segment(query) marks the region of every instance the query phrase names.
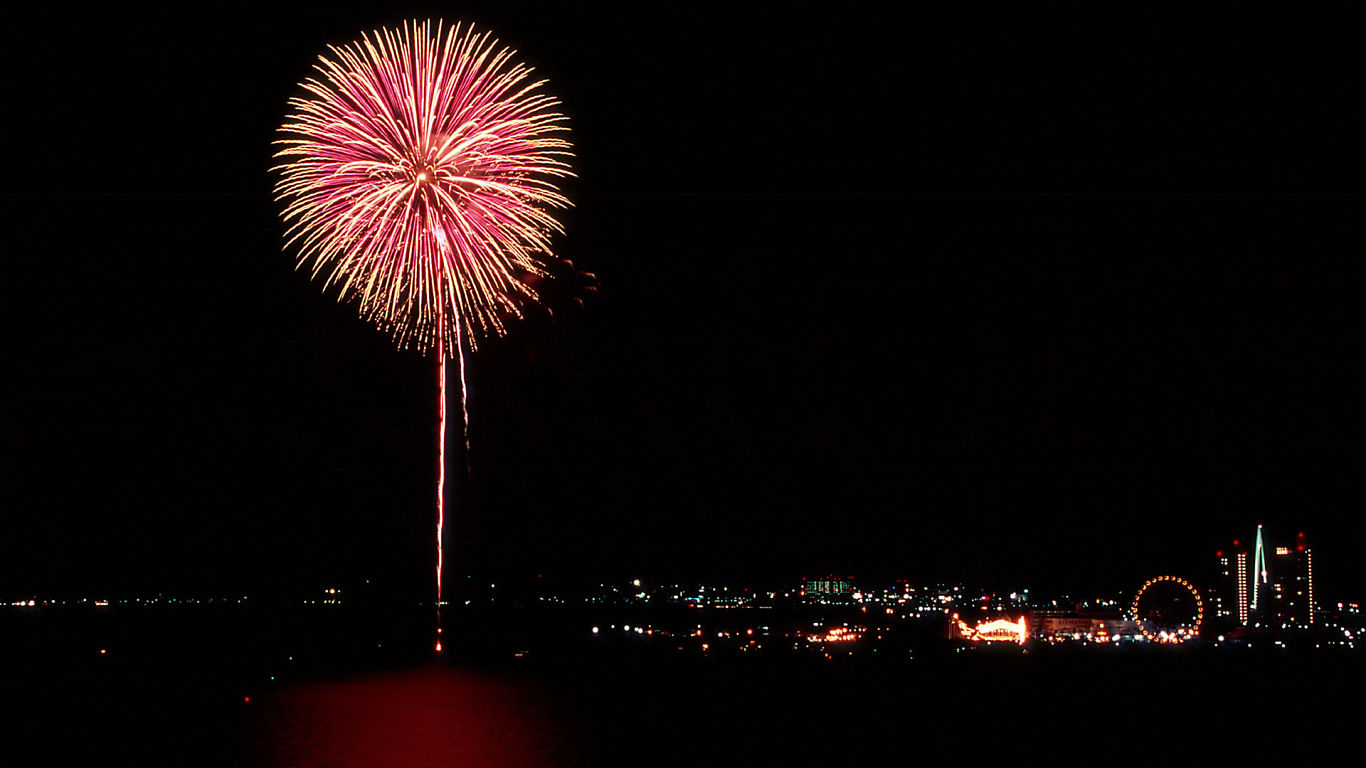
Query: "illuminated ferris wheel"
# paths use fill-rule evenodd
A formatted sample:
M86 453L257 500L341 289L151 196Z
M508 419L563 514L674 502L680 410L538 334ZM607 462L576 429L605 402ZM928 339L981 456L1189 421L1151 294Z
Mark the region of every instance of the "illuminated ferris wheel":
M1175 576L1164 575L1148 580L1138 591L1134 599L1132 609L1133 617L1144 636L1153 641L1168 643L1177 643L1196 638L1203 623L1204 613L1203 599L1197 589L1187 581Z

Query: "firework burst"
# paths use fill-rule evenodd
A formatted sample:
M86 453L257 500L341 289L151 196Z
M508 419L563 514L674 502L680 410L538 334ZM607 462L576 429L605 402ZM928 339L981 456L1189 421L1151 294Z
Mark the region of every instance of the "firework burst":
M555 185L572 174L564 117L511 51L471 27L412 22L396 30L380 29L351 44L330 47L314 67L318 74L300 84L306 95L291 100L277 154L275 195L284 205L287 247L297 249L298 264L359 309L361 316L391 335L399 346L435 352L438 359L438 458L436 544L437 644L440 652L445 478L446 357L459 360L462 426L468 451L466 396L463 353L485 335L502 335L507 317L520 317L523 307L540 299L530 281L547 274L551 235L562 231L554 212L570 205Z
M288 245L297 248L299 263L345 300L356 302L363 317L390 333L401 347L461 349L461 336L472 348L480 336L505 332L504 320L538 298L526 278L543 274L552 235L562 230L553 212L568 205L555 183L571 174L564 116L556 111L558 101L541 93L528 68L512 61L513 52L470 27L407 23L399 30L381 29L319 57L316 76L301 84L307 95L293 99L279 140L277 198L283 201Z

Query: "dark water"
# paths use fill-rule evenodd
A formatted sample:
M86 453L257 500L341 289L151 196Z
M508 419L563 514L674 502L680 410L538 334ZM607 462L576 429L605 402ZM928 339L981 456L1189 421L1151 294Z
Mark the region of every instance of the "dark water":
M1326 756L1358 729L1362 667L1277 659L1224 660L1166 655L1136 657L985 658L939 662L921 669L906 665L698 661L679 664L658 660L594 662L577 669L468 669L442 663L285 686L254 703L235 737L244 748L242 764L272 766L500 766L765 765L875 759L987 759L1043 749L1070 754L1097 754L1122 764L1164 755L1204 760Z
M560 702L549 700L542 689L506 676L454 668L437 662L420 668L350 675L338 679L292 685L260 698L243 724L244 755L249 764L261 766L449 766L581 766L580 748Z
M1012 755L1090 756L1120 765L1170 760L1222 761L1282 757L1313 761L1356 739L1366 675L1360 654L1254 654L1195 649L1095 653L1038 649L1033 653L926 653L907 659L700 658L649 647L570 642L547 629L541 644L532 643L535 623L480 647L467 643L441 660L403 639L358 643L359 629L333 626L318 636L270 621L240 622L220 615L188 616L182 613L90 621L53 615L0 622L8 737L0 745L0 765L98 764L115 758L138 766L747 766L859 761L983 760Z

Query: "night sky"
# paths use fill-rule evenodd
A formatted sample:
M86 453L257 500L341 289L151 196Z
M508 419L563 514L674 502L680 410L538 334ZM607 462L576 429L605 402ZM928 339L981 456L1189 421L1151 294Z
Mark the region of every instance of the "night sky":
M807 16L790 3L737 14L718 5L652 3L584 11L562 4L324 4L302 12L112 10L90 17L62 7L6 19L3 187L3 359L0 594L293 589L372 578L425 598L431 569L436 406L434 360L399 350L292 266L270 191L273 133L317 53L377 26L430 17L476 21L538 69L570 118L578 174L557 255L599 279L595 295L570 271L546 288L548 308L481 347L469 364L472 456L451 490L451 573L709 579L779 583L832 571L870 578L960 579L1002 587L1131 588L1160 573L1202 575L1216 552L1265 523L1273 542L1303 531L1316 549L1322 597L1360 599L1366 372L1363 361L1366 134L1358 28L1334 17L1193 17L1145 8L1111 15L995 16L978 5L889 15L847 3Z

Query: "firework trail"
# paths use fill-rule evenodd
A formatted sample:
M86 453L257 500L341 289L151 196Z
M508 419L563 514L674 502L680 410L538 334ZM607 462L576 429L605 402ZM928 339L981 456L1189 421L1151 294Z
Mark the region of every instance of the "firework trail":
M398 29L379 29L348 45L331 46L315 65L316 75L301 83L305 95L293 99L278 141L276 198L284 204L287 247L297 249L297 264L358 308L361 316L392 336L399 348L435 352L438 361L437 598L437 646L440 652L444 522L446 357L453 356L459 366L462 437L469 453L464 356L482 336L504 334L506 322L540 299L531 281L548 275L551 236L562 231L554 212L569 205L556 183L571 174L565 119L527 67L513 61L514 52L469 26L411 22Z

